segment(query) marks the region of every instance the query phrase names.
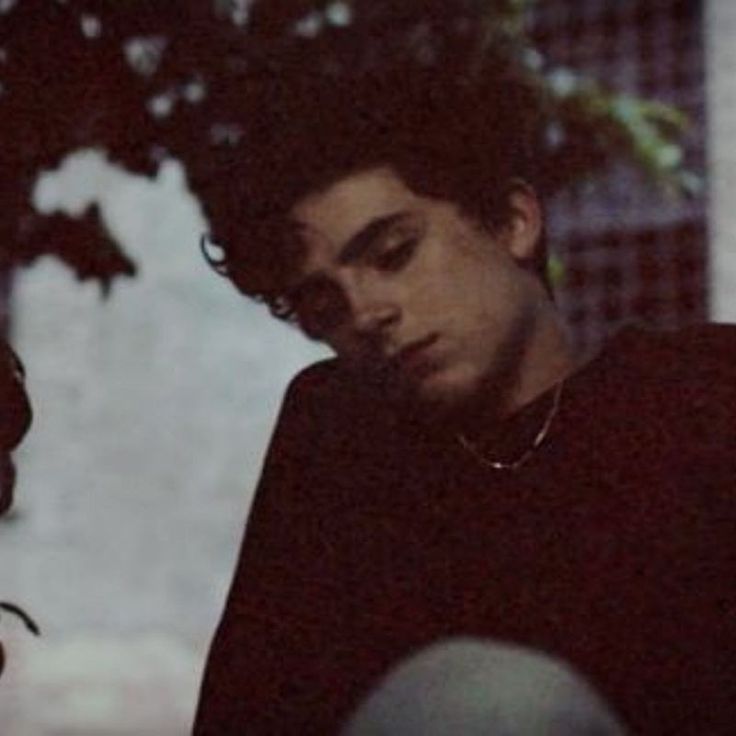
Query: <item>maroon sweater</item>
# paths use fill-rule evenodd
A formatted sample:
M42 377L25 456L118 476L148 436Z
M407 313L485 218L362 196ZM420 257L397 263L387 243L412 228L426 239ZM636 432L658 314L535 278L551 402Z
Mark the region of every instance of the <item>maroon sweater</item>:
M454 635L490 637L534 647L567 660L591 680L636 734L712 736L736 733L736 329L709 325L666 335L625 329L596 358L569 380L548 438L526 465L514 472L484 469L438 428L431 434L414 425L411 415L393 416L372 389L355 390L335 361L313 366L296 379L288 392L255 501L226 609L210 651L194 735L333 734L366 691L399 659L437 639ZM504 436L523 445L547 412L549 397L542 397L504 426Z

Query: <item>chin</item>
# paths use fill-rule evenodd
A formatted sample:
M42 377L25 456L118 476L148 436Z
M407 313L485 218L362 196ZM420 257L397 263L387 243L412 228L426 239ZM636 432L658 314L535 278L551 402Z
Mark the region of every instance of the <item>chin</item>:
M416 389L415 394L417 400L431 410L444 414L454 413L465 406L478 394L482 381L470 371L457 368L453 370L449 369L441 370L426 377Z

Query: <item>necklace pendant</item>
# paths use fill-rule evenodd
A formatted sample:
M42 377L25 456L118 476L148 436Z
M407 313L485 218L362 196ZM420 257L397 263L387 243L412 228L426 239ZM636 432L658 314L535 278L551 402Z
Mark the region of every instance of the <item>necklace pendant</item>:
M482 466L498 471L515 471L527 463L544 441L548 434L559 408L564 383L564 379L558 383L555 389L551 405L540 428L529 446L514 459L506 461L490 458L473 442L460 432L455 435L460 446Z

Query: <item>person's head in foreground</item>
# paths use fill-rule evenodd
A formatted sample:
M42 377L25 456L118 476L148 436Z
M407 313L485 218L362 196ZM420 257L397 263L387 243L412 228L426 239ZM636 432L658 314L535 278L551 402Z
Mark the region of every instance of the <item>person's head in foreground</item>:
M16 448L27 431L31 421L31 409L29 399L24 387L24 374L22 364L10 347L4 341L0 341L0 517L9 510L13 501L13 490L15 483L15 470L10 453Z
M30 402L24 386L24 371L20 360L7 343L0 339L0 518L11 508L13 501L13 492L16 476L11 454L21 441L31 424L32 416ZM20 617L32 632L38 634L39 630L34 621L18 606L0 600L0 612L8 611ZM4 648L0 640L0 674L2 674L5 662Z
M366 697L343 730L340 736L625 736L625 729L600 696L574 669L565 663L536 651L490 640L456 638L438 642L416 653L392 669L372 692Z
M245 156L232 152L230 196L212 204L213 239L224 250L215 264L242 292L266 302L276 316L295 322L307 335L327 343L360 380L379 377L385 387L432 409L432 414L469 421L481 394L501 414L514 410L559 381L569 370L571 358L546 282L543 215L539 195L539 102L536 93L502 56L487 59L472 75L458 62L425 67L414 61L378 67L308 70L286 57L281 66L256 73L240 90L240 104L251 113L244 132Z

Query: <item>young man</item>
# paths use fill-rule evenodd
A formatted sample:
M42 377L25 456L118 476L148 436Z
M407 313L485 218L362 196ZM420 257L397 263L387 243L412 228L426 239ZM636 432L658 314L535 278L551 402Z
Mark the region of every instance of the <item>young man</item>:
M230 194L211 201L210 215L225 254L218 265L242 289L335 350L336 359L314 366L295 379L287 394L253 507L228 603L210 652L194 733L200 736L231 734L330 734L343 727L372 688L404 659L446 640L487 638L538 651L569 663L603 695L633 734L727 734L736 720L733 479L736 468L736 342L730 328L706 327L663 336L627 329L586 362L572 352L546 287L535 97L519 78L497 61L471 75L449 66L445 75L416 65L338 73L283 66L275 79L242 88L243 107L252 111L245 154L230 154Z

